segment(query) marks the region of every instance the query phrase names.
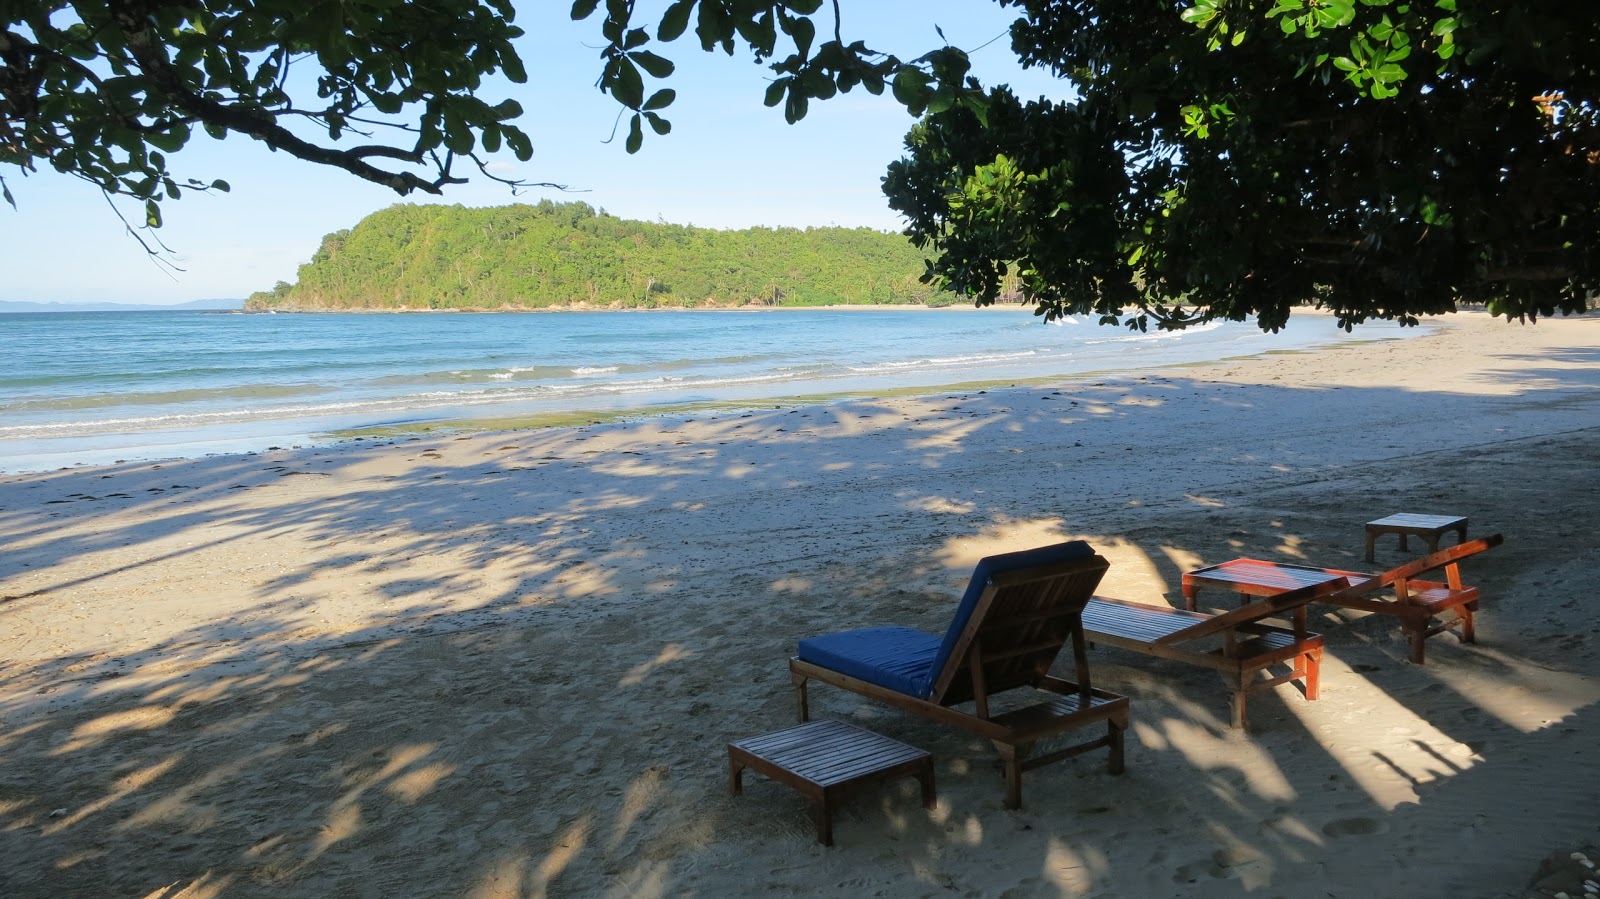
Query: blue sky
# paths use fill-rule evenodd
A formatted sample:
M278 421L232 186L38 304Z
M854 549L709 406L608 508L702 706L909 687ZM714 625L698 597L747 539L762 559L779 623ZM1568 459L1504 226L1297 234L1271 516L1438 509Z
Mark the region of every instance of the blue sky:
M570 193L538 188L513 197L505 186L481 178L446 190L443 198L401 197L346 174L272 153L253 140L197 138L170 162L178 176L230 181L230 194L187 195L166 207L161 235L184 271L171 272L150 262L93 186L46 170L24 178L13 169L4 173L20 208L0 207L6 274L0 300L174 303L206 298L240 298L294 276L327 233L352 226L365 215L397 202L439 202L483 206L550 199L581 200L621 217L718 227L838 225L898 230L903 224L882 198L878 183L888 163L901 156L903 135L915 121L890 99L858 90L812 106L807 118L792 127L761 103L768 73L745 52L705 54L690 35L662 49L679 67L662 85L676 88L679 100L667 112L675 128L664 138L647 132L643 151L630 157L623 149L622 131L608 144L618 107L593 86L599 71L599 20L569 22L566 2L524 4L516 22L529 33L520 46L530 82L489 89L486 98L515 97L527 110L519 124L532 135L535 153L530 163L513 163L505 175L568 185ZM920 2L859 0L844 3L844 36L907 58L940 46L937 24L952 44L974 51L974 73L987 84L1010 83L1020 96L1065 96L1064 82L1019 67L1004 33L1015 14L983 0ZM143 217L130 205L130 220Z

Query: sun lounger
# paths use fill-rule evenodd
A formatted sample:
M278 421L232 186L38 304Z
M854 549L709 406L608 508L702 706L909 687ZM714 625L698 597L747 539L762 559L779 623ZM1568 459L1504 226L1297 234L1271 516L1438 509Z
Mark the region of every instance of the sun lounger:
M1475 642L1474 617L1479 601L1479 590L1463 583L1458 566L1461 560L1501 544L1504 538L1498 534L1462 543L1376 575L1336 569L1284 564L1252 559L1237 559L1184 574L1183 586L1187 605L1194 610L1200 586L1222 586L1248 596L1263 596L1321 580L1342 578L1349 585L1317 597L1314 601L1398 618L1411 641L1411 661L1423 665L1426 638L1459 627L1462 642ZM1422 580L1417 576L1443 568L1446 581Z
M1109 750L1108 768L1114 775L1123 769L1123 733L1129 725L1128 698L1091 687L1081 619L1082 611L1109 565L1084 542L1076 541L981 559L944 637L893 626L843 632L800 641L797 655L789 661L802 723L809 718L807 681L816 680L991 739L1006 766L1007 808L1021 807L1021 772L1104 746ZM1032 756L1036 743L1081 727L1104 722L1107 734L1094 740ZM1041 702L998 710L995 696L1027 686L1050 695ZM1075 683L1048 674L1062 647L1070 641L1075 655ZM972 712L955 707L971 702Z
M1087 604L1082 618L1087 641L1217 670L1232 690L1232 725L1237 728L1245 728L1247 694L1300 680L1307 700L1317 699L1324 637L1306 630L1306 607L1313 599L1328 595L1347 583L1335 579L1256 600L1233 611L1213 615L1096 596ZM1265 623L1265 619L1287 615L1292 619L1289 627ZM1288 673L1273 676L1273 667L1287 665Z
M1351 586L1323 597L1317 601L1398 618L1411 643L1410 660L1418 665L1425 663L1425 639L1459 627L1459 639L1465 643L1475 643L1474 615L1479 605L1479 589L1464 584L1459 569L1459 561L1504 543L1501 535L1496 534L1453 546L1377 575L1367 575L1351 572ZM1417 576L1443 569L1445 581L1422 580Z

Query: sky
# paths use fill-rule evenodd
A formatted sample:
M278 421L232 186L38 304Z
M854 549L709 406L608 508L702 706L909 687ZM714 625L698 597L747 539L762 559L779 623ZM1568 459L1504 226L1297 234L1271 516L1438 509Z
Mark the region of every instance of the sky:
M647 128L643 150L631 156L623 149L626 121L617 126L617 105L594 86L600 70L600 18L571 23L564 0L522 4L516 22L528 33L518 46L530 77L523 86L501 82L481 94L490 102L513 97L526 109L519 123L532 137L535 156L525 164L503 154L496 174L565 185L569 190L531 189L517 194L471 170L472 183L447 188L443 197L402 196L344 173L272 152L248 137L214 141L200 134L168 162L179 179L225 179L233 189L227 194L188 194L163 206L165 225L158 232L181 271L154 264L93 185L52 171L4 173L19 208L0 205L0 301L170 303L242 297L294 278L327 233L352 227L364 216L399 202L441 202L481 207L542 200L582 201L620 217L719 228L834 225L899 231L905 224L882 197L879 182L888 164L903 155L903 137L915 120L888 96L875 97L860 89L812 105L806 118L793 126L761 103L770 73L746 51L703 53L691 35L656 50L678 64L672 77L646 86L675 88L678 100L666 111L673 133L658 137ZM911 58L942 45L936 24L951 44L972 52L973 73L986 84L1009 83L1020 97L1066 97L1066 85L1043 72L1021 70L1005 32L1015 13L983 0L856 0L843 4L845 40L862 39L871 47ZM142 209L126 204L129 221L142 221Z

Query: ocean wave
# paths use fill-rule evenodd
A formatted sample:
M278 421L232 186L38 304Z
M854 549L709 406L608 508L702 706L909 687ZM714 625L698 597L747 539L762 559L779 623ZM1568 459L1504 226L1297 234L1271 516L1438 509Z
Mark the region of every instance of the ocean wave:
M855 373L868 374L879 372L898 372L911 369L958 366L966 366L1008 362L1014 360L1038 357L1040 353L1036 349L1014 352L994 352L981 354L888 361L867 365L847 366L848 370Z

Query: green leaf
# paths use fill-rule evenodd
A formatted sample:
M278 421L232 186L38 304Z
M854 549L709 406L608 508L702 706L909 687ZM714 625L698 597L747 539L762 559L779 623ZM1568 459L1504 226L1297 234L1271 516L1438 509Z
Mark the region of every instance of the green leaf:
M631 59L653 77L659 79L666 78L673 73L675 66L670 60L648 51L640 51L628 54Z
M585 19L596 11L598 4L598 0L575 0L571 8L571 19L575 21Z
M809 55L811 45L815 37L815 26L811 20L803 18L785 20L786 31L795 42L798 54L803 57Z
M625 144L626 153L636 154L642 146L643 137L641 127L641 116L636 114L631 117L629 132Z
M162 225L162 218L159 205L154 199L146 200L145 206L146 216L146 225L151 228L160 228Z
M683 34L687 27L690 13L693 8L695 0L679 0L667 8L658 27L657 38L664 42L669 42L675 40Z
M663 89L656 92L640 107L644 110L655 110L664 108L670 105L675 99L675 91L671 89Z
M632 109L638 109L643 103L643 90L642 77L633 63L627 57L617 60L616 77L611 85L612 91L617 100L625 106Z
M765 92L764 105L768 107L773 107L783 100L784 93L790 81L788 78L780 78L770 83Z
M648 112L644 114L647 121L651 127L658 135L666 135L670 133L671 129L671 125L670 121L652 112Z
M905 106L914 114L920 114L927 102L928 88L928 76L916 68L903 65L895 75L892 84L892 90L894 98Z
M512 150L515 156L521 161L528 161L532 155L532 148L530 139L518 129L512 128L503 128L502 132L505 142Z

